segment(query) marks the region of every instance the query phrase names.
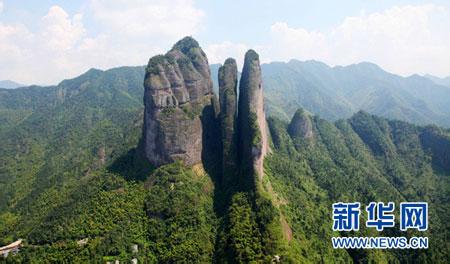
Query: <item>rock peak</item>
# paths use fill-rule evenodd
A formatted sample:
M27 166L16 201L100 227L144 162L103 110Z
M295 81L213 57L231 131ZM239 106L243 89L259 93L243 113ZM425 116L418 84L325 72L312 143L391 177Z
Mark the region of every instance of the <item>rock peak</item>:
M192 37L191 36L187 36L177 42L175 44L172 49L173 50L179 50L186 54L187 53L188 53L191 48L200 48L200 46L198 42Z
M252 49L251 49L247 51L245 55L245 61L250 60L248 61L253 60L258 60L259 62L259 56L257 52Z
M237 66L236 61L232 58L228 58L224 63L224 65L219 68L219 74L218 78L219 84L219 93L220 95L224 92L228 91L228 89L231 94L232 93L236 94L237 84Z
M144 100L145 109L144 116L144 131L143 140L145 156L153 165L157 166L177 160L181 160L190 165L201 162L201 157L203 146L202 136L203 132L203 125L206 120L201 119L205 111L214 111L211 106L213 98L212 83L208 62L205 54L196 41L190 37L186 37L175 44L173 48L165 55L158 55L151 58L146 69L144 84L145 89ZM216 116L207 114L206 116Z
M298 108L294 114L293 118L291 119L294 120L298 119L300 118L306 115L306 114L303 108L299 107L301 108Z
M233 58L227 58L225 61L223 66L228 65L237 65L236 62L237 61ZM237 66L236 67L237 69Z
M292 138L303 138L308 139L313 137L313 131L312 122L310 116L301 108L299 108L295 113L288 127L288 132Z
M237 112L237 65L235 60L229 57L224 63L224 65L219 68L219 77L218 75L219 87L220 113L222 148L222 164L223 168L222 179L223 183L230 183L232 177L235 173L236 157L236 147L235 136Z
M248 50L245 55L244 65L240 81L239 90L239 109L238 113L239 125L239 151L243 156L239 158L245 163L243 167L249 169L261 179L263 175L263 163L264 157L268 149L267 138L267 127L265 118L263 93L260 62L259 61L259 55L253 50Z

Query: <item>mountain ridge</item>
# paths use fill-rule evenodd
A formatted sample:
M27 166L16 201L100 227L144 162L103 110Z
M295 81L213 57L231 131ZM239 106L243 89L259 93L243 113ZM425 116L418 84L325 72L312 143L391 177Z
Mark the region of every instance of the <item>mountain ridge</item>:
M437 84L450 87L450 76L444 77L438 77L433 75L427 74L426 73L423 77L427 78L436 83Z
M0 80L0 88L10 89L14 89L20 87L24 87L25 85L9 80Z
M450 92L446 87L435 84L427 78L416 75L404 77L389 73L372 63L366 62L344 66L337 66L331 67L322 62L312 60L304 62L294 59L288 62L272 62L268 64L261 64L266 90L266 110L269 115L276 115L287 120L291 117L297 108L301 107L310 112L318 114L331 121L343 118L347 118L359 110L363 110L389 118L403 120L423 125L434 123L446 127L450 126L449 102ZM50 87L63 87L66 82L73 83L78 79L109 74L123 72L130 75L143 74L145 66L124 66L102 71L94 68L75 78L61 81L57 86L32 86L17 88L13 90L24 91L30 89L47 90L51 91ZM0 89L0 107L11 100L2 98L11 94L10 92ZM213 75L218 73L219 64L211 64L210 69ZM218 95L218 82L214 77L213 82L213 89ZM4 108L17 109L22 102L17 101L15 106L4 106ZM11 113L11 119L21 118L22 113ZM44 102L32 102L36 106ZM60 89L60 96L62 96L64 89ZM36 94L52 92L36 92ZM25 102L31 102L27 98Z
M405 78L389 73L372 63L363 63L346 66L340 66L330 67L324 64L312 61L302 62L292 60L287 63L266 64L262 65L267 91L266 96L269 101L268 108L269 112L276 113L286 119L293 114L299 106L330 120L336 120L340 118L347 118L359 110L363 110L393 119L399 119L420 124L435 123L449 127L450 121L448 105L450 103L450 91L442 86L436 85L426 78L415 76ZM316 67L309 67L312 63ZM391 101L385 102L386 98Z

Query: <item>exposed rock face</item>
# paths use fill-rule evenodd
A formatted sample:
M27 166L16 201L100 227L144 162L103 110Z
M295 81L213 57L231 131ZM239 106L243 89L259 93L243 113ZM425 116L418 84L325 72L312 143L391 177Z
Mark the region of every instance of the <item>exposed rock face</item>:
M233 173L233 169L235 168L236 154L235 136L237 112L237 69L236 60L230 58L225 61L224 65L219 68L219 74L218 78L219 84L219 91L220 109L221 131L223 158L223 177L230 176L229 174Z
M263 92L260 63L258 54L254 50L249 50L245 55L245 59L239 87L239 114L238 118L239 130L239 153L241 153L240 160L242 160L244 166L250 166L250 169L261 178L263 175L263 159L268 149L267 138L267 128L263 104Z
M100 166L104 165L106 160L106 153L105 148L106 147L102 146L97 150L97 153L99 161L98 161Z
M185 164L190 165L201 162L203 129L201 117L205 107L211 106L211 102L213 98L212 83L208 62L205 54L194 39L186 37L175 44L173 48L165 55L159 55L151 58L146 69L144 84L145 89L144 100L145 109L144 116L143 147L145 156L153 165L157 166L179 160L183 160Z
M295 113L290 123L288 128L288 132L293 138L298 137L308 139L313 137L313 133L312 124L310 117L305 113L303 109L299 108Z

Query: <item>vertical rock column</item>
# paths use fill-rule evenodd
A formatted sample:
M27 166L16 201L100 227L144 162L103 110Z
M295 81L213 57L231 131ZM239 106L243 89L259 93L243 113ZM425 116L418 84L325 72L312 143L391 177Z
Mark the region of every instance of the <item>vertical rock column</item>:
M258 176L260 180L263 175L263 159L268 149L267 136L267 130L263 100L263 92L260 63L258 54L254 50L249 50L245 55L245 59L239 87L239 107L238 114L239 136L239 159L243 169L253 173L253 176Z
M222 148L223 154L222 159L222 166L223 170L222 177L222 182L227 183L234 176L236 167L236 143L235 136L237 112L237 69L236 60L230 58L225 61L224 65L219 68L219 74L218 78L219 82L220 117L221 128Z
M211 100L213 96L209 65L205 54L196 41L190 37L186 37L175 44L173 48L165 55L159 55L151 58L146 69L144 84L145 89L144 98L145 109L144 113L143 146L144 155L152 165L159 166L179 159L189 166L202 161L203 139L203 123L209 120L202 120L202 114L205 107L211 107Z

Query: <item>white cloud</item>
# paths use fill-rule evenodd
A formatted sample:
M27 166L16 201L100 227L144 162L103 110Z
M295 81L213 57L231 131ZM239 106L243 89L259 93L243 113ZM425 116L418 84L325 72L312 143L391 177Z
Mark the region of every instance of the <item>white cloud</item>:
M249 49L247 45L240 43L233 43L229 41L225 41L218 44L213 44L209 45L205 48L205 52L208 57L209 63L218 63L223 64L226 59L230 57L235 58L239 67L242 67L245 52Z
M91 6L95 19L107 26L107 28L117 34L135 37L150 36L159 36L165 38L177 39L189 34L197 32L204 13L200 10L194 7L192 0L175 0L170 2L161 0L93 0Z
M86 31L81 21L82 17L79 13L71 17L59 6L52 6L44 17L39 21L37 32L33 32L23 25L19 24L11 25L0 23L0 55L2 62L0 69L1 77L6 76L6 78L25 83L52 83L63 78L79 74L81 56L79 59L78 45L84 38Z
M262 52L271 60L289 60L293 58L318 59L327 57L329 48L326 42L327 37L324 33L312 31L308 31L302 28L290 28L286 23L278 22L271 26L270 30L271 42L263 48Z
M333 65L340 64L350 64L362 61L368 61L376 63L388 70L400 74L407 75L415 73L432 73L438 75L450 75L450 19L449 10L433 5L423 5L421 6L410 6L394 7L379 13L366 14L362 11L359 16L345 18L341 24L327 31L309 31L302 28L293 28L284 23L275 23L270 29L271 41L262 48L261 53L271 60L287 60L294 58L305 60L310 59L321 60Z
M42 19L42 30L40 34L43 39L48 45L50 49L60 51L70 50L70 49L75 47L78 41L82 39L86 32L82 22L82 14L76 14L71 18L65 11L65 10L58 6L52 6L49 10L47 14Z
M179 38L201 32L205 14L190 0L165 1L161 0L90 0L79 14L68 14L62 7L52 6L45 15L31 28L19 23L5 23L0 20L0 79L11 79L23 83L54 84L65 78L70 78L76 76L92 67L104 69L124 65L144 65L150 56L165 52ZM245 51L251 47L260 53L262 61L288 60L294 58L303 60L312 59L320 60L332 65L356 63L362 61L370 61L378 64L389 71L405 75L415 73L428 73L444 76L450 74L450 17L449 10L433 5L395 7L376 13L369 14L363 11L357 16L345 18L340 24L327 30L313 31L302 28L295 28L283 22L274 23L267 31L270 41L251 46L247 43L235 43L228 41L203 45L211 63L222 63L227 57L234 57L241 67Z
M22 83L55 84L65 78L73 78L92 67L104 69L116 66L131 65L144 65L152 55L165 52L175 41L184 36L194 34L200 30L201 20L204 14L201 10L195 8L192 1L187 0L165 1L160 0L154 1L136 0L132 1L116 0L92 0L82 13L70 15L60 6L52 6L32 30L21 24L5 24L0 21L0 56L2 60L0 67L0 79L11 79ZM89 31L83 23L86 16L90 16L90 21L98 24L99 33Z

